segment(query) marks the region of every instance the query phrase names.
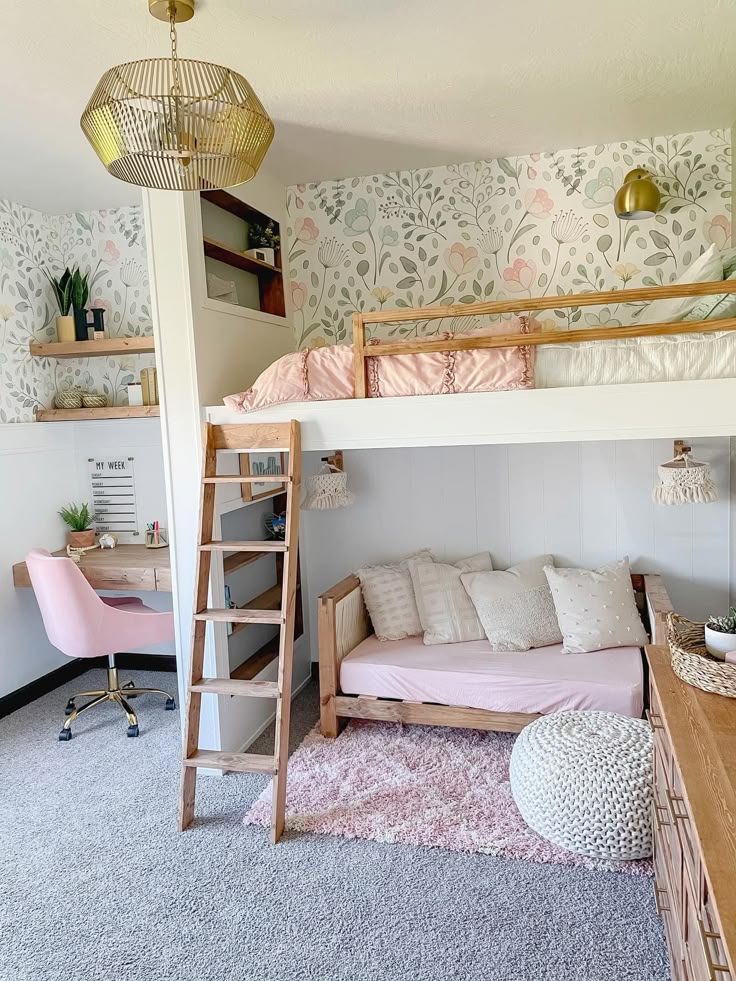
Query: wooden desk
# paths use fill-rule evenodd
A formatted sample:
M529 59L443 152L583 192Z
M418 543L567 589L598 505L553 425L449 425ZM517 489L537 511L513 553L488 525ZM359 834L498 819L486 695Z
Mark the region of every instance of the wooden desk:
M111 549L97 549L83 554L79 567L92 587L97 590L158 591L171 592L171 580L169 548L147 549L144 545L124 544ZM13 579L15 587L30 587L31 583L26 563L22 562L13 565ZM66 549L52 553L57 556L66 556Z

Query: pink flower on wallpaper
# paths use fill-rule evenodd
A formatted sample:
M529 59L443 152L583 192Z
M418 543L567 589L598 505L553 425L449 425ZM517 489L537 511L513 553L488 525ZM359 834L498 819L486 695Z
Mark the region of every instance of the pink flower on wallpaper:
M291 281L291 294L293 306L297 310L301 310L306 302L307 296L307 289L305 284L294 281Z
M530 159L534 161L534 162L538 162L541 158L541 153L536 152L530 154Z
M100 261L113 262L117 262L120 257L120 253L114 242L111 240L107 240L104 244L100 257Z
M479 261L477 249L471 246L465 246L461 243L457 242L452 245L450 249L445 250L444 257L449 268L458 276L470 271L476 267Z
M511 267L507 267L503 272L503 276L507 289L513 292L530 291L535 282L536 274L536 268L535 264L531 259L527 260L521 258L517 258Z
M100 297L92 301L90 305L90 309L103 309L105 312L106 326L110 326L112 319L112 305L107 299Z
M303 243L308 244L316 240L319 235L319 231L318 227L311 217L298 217L294 224L294 238Z
M527 179L532 180L536 179L537 175L537 171L528 165L527 170Z
M541 218L547 217L555 205L546 190L539 188L537 189L531 189L526 192L524 202L526 213L534 217Z
M731 223L725 215L721 214L711 220L705 220L703 227L704 236L709 243L716 245L718 249L722 249L730 242L731 234Z

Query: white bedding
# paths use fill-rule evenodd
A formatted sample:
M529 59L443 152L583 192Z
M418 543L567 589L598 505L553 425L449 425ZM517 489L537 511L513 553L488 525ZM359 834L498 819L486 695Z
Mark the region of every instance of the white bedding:
M535 388L552 388L726 378L736 377L736 331L725 331L709 334L680 335L632 338L576 344L542 345L537 348Z

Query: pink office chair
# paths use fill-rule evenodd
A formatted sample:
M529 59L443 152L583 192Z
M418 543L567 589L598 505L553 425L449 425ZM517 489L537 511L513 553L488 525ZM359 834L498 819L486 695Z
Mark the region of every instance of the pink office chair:
M53 556L44 550L37 549L30 552L25 560L49 641L63 653L76 658L108 657L107 690L81 692L69 700L65 710L66 720L58 738L62 742L72 738L71 725L80 714L106 701L113 701L121 706L128 718L128 737L139 736L138 720L126 698L144 694L158 694L166 697L165 708L173 711L176 701L166 692L159 689L135 687L132 681L120 688L114 653L129 648L170 641L175 637L173 613L154 611L135 597L100 597L92 588L74 561L70 558ZM80 707L75 706L76 698L91 699Z

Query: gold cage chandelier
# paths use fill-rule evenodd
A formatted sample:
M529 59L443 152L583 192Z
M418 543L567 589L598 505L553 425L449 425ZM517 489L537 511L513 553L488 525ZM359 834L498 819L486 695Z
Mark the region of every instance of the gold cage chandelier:
M149 0L149 12L159 20L169 20L172 58L145 59L111 68L102 76L81 118L81 128L109 173L126 182L153 189L192 191L232 187L254 178L273 139L274 125L246 78L227 68L206 62L178 58L176 24L189 20L194 14L195 0Z

